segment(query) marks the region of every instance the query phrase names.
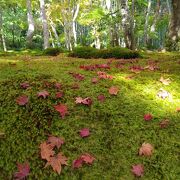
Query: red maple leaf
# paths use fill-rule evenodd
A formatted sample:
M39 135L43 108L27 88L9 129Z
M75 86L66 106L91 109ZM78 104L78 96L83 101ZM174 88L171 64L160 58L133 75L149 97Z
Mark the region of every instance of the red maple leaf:
M140 66L131 66L130 68L131 72L138 73L140 73L143 69L144 71L144 68Z
M145 114L144 116L144 120L146 121L150 121L154 118L153 117L152 115L148 113L149 114Z
M131 171L135 176L140 177L144 175L144 166L141 164L135 164L137 165L133 165Z
M57 109L55 110L59 112L62 118L64 118L67 113L68 115L68 109L66 105L64 104L58 104L60 105L55 105L54 108Z
M24 164L17 163L18 173L17 171L14 175L14 178L17 180L21 180L26 178L29 174L30 170L30 167L28 163L24 163Z
M92 78L91 81L94 85L95 84L98 82L98 79L96 78Z
M61 168L62 165L67 165L67 159L61 152L56 155L57 156L50 157L50 160L46 163L45 168L50 165L53 169L53 170L59 174L61 173L62 166Z
M57 92L55 96L56 96L57 99L62 97L63 96L63 92Z
M78 168L82 167L83 163L83 161L81 157L73 161L72 166L74 169L77 168Z
M90 106L92 103L92 99L88 97L83 99L84 98L78 97L76 97L75 103L78 104L82 104Z
M142 156L142 155L147 156L151 156L153 152L154 149L152 145L148 143L143 143L139 150L139 155Z
M89 154L87 153L83 154L80 156L80 157L73 161L73 165L72 163L73 168L78 168L82 167L83 164L89 164L90 165L94 162L95 158Z
M23 96L19 96L16 100L16 103L21 106L23 106L27 104L29 100L29 98L25 95L21 95Z
M40 97L44 98L44 99L49 96L49 94L45 89L44 91L38 92L37 96Z
M167 119L162 120L159 124L160 128L165 128L169 126L169 120Z
M47 159L45 160L50 161L50 157L54 156L55 152L53 150L53 146L52 145L45 142L44 142L40 144L40 148L41 152L40 150L42 160L43 159Z
M89 154L88 153L84 153L86 154L81 155L81 157L84 162L84 163L88 164L92 164L94 162L95 158Z
M118 91L119 93L119 88L114 86L113 85L110 89L109 87L109 94L113 95L117 95Z
M26 89L30 87L30 86L28 82L25 82L20 84L21 88Z
M84 80L85 79L84 75L76 73L73 73L72 76L76 79L80 81Z
M55 88L59 89L63 86L59 83L56 83L54 84Z
M84 128L80 130L80 136L83 137L87 137L91 134L90 133L88 128Z
M63 143L64 145L64 140L61 138L53 136L49 136L47 142L48 144L49 142L54 149L55 145L58 149L60 148Z
M98 95L97 99L101 102L104 102L105 100L105 96L103 94L99 94L101 95Z

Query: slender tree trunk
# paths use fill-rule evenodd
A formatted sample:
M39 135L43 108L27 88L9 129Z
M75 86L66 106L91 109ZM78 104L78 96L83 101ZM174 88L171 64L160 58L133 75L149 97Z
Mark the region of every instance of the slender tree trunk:
M172 13L170 25L169 32L169 42L168 42L170 50L180 50L180 1L178 0L172 0Z
M130 22L129 11L128 0L121 0L121 7L120 11L121 9L122 21L122 26L124 34L124 41L126 45L126 47L130 49L131 47L132 41L131 43L132 38L130 26Z
M78 16L79 12L80 5L78 4L77 4L74 10L73 20L72 24L73 28L72 26L73 29L74 43L75 48L77 45L77 37L76 24L76 20Z
M52 34L50 30L49 33L51 41L52 47L55 48L54 40Z
M7 51L5 39L4 35L3 26L3 22L2 13L2 9L0 9L0 36L2 43L4 52L5 51Z
M151 8L151 4L152 4L151 0L148 0L148 5L145 19L144 32L144 46L146 47L147 46L148 34L148 30L149 20L149 16Z
M130 49L135 50L136 46L135 42L134 29L134 22L135 8L135 0L132 0L132 4L131 7L132 5L131 10L131 21L130 25L131 39L131 44Z
M56 27L52 20L51 19L50 24L51 28L54 34L54 36L56 40L58 47L62 46L61 45L59 39L59 37L56 30Z
M27 46L28 48L32 48L32 43L34 31L35 29L34 25L33 12L32 14L31 0L27 0L26 5L27 3L27 13L28 27L27 36L26 38L27 42Z
M49 37L48 22L46 14L45 5L45 4L44 0L40 0L40 3L41 15L43 27L43 31L44 45L43 44L44 49L47 49L49 46Z

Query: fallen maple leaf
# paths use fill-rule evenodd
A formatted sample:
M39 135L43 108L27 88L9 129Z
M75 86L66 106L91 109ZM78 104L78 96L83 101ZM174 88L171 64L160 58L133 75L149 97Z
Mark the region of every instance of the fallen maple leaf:
M84 137L88 137L90 134L89 129L88 128L84 128L82 129L81 129L79 133L80 133L80 136L84 138Z
M146 121L150 121L154 118L153 117L152 115L148 113L149 114L145 114L144 116L144 120Z
M151 156L153 152L154 149L152 145L148 143L143 143L139 150L139 155L142 156L142 155L147 156Z
M49 142L54 149L55 145L58 149L60 148L63 143L64 145L64 140L61 138L53 136L49 136L47 142L48 144Z
M169 79L165 79L161 76L160 80L159 80L162 84L167 85L169 85L171 82L172 81L168 78Z
M19 96L16 100L16 103L21 106L23 106L27 104L29 100L29 98L25 95L21 95L23 96Z
M140 66L131 66L130 69L130 71L136 73L140 73L143 69L144 71L144 68Z
M61 173L61 169L62 169L61 165L67 165L67 159L61 152L56 155L57 156L50 157L50 160L46 163L45 168L50 165L53 169L53 170L59 174Z
M26 89L30 87L30 86L28 82L25 82L20 84L21 88Z
M80 81L84 80L85 79L84 75L80 74L72 73L72 76L76 79Z
M160 128L164 128L168 127L169 123L169 120L167 119L162 120L159 124Z
M59 83L55 83L54 86L55 88L59 89L63 86Z
M92 99L90 97L84 98L84 99L80 97L76 97L75 103L78 104L82 104L90 106L92 103Z
M114 86L113 85L110 89L109 87L109 94L113 95L117 95L118 91L119 93L119 88Z
M98 95L97 99L101 102L104 102L105 100L105 96L103 94L99 94L101 95Z
M55 96L56 96L57 99L62 97L63 96L63 92L57 92Z
M41 154L41 158L43 159L47 159L45 160L50 161L50 157L54 156L55 152L53 150L53 146L52 145L45 142L44 142L40 144L40 146L41 152L40 150Z
M72 165L73 169L82 167L83 161L81 157L73 161Z
M54 108L57 109L55 110L59 112L62 118L64 118L67 113L68 115L68 110L67 106L63 104L58 104L60 105L55 105Z
M86 153L82 155L81 156L82 160L87 164L92 164L95 159L94 157L87 153Z
M133 165L131 171L135 176L140 177L144 175L144 166L141 164L135 164L137 165Z
M28 163L24 163L24 164L17 163L18 173L17 171L14 175L14 178L17 180L21 180L26 178L29 174L30 170L30 167Z
M49 96L49 94L45 89L44 91L38 92L37 96L40 97L44 98L44 99Z
M92 78L91 81L92 83L96 84L98 81L98 79L96 78Z
M83 164L89 164L90 165L94 162L95 158L89 154L87 153L83 154L80 156L80 157L73 161L73 165L72 163L73 168L77 168L82 167Z

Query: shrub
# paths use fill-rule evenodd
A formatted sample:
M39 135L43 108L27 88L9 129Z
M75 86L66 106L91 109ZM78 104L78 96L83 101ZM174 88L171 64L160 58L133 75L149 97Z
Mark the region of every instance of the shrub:
M64 50L60 48L48 48L44 50L44 55L56 56L63 52L64 52Z
M85 58L94 58L97 52L97 49L90 47L77 47L73 49L73 51L68 55L72 57Z
M102 59L114 58L118 59L122 58L127 59L136 58L140 57L140 56L139 52L130 50L125 48L116 47L107 49L97 49L90 47L76 47L78 48L74 48L72 52L68 55L72 57L85 58L104 58Z

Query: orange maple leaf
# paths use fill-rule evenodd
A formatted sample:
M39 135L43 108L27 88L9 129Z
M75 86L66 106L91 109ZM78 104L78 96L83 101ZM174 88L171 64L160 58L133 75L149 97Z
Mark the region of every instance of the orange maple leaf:
M50 160L46 163L45 168L50 165L53 169L53 170L59 174L61 173L62 166L61 168L62 165L67 165L67 159L61 152L57 154L57 156L50 157Z
M45 160L49 161L51 157L52 156L56 153L53 151L53 146L50 144L46 144L48 143L44 142L40 144L41 154L41 158L43 159L47 159Z

